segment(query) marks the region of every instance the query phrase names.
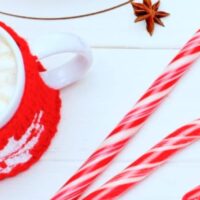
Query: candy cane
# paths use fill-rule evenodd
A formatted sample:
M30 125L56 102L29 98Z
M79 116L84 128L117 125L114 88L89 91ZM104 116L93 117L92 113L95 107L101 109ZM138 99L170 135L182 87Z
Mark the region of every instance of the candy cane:
M200 54L200 29L194 36L183 48L180 52L170 63L165 70L155 81L143 96L139 100L136 104L134 108L127 114L113 131L109 135L103 142L102 144L87 160L79 169L75 175L71 177L52 199L53 200L75 200L79 198L83 193L94 181L106 168L109 164L119 153L136 133L137 133L154 111L169 94L172 90L178 81L190 68L193 63L199 58Z
M200 139L200 119L195 121L180 128L171 134L159 143L138 159L116 176L102 186L101 187L84 198L80 198L83 200L112 200L116 199L130 188L135 186L146 178L156 169L162 165L173 155L184 148L191 144Z
M182 199L183 200L200 200L200 186L197 187L191 191L186 194Z

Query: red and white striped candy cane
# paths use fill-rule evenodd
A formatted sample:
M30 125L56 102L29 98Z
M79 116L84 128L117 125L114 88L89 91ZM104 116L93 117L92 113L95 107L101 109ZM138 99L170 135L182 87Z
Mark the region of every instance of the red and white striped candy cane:
M75 175L71 177L52 199L53 200L75 200L79 198L83 193L94 181L106 168L110 162L114 159L130 140L139 130L143 126L145 122L151 115L160 104L169 94L172 90L178 81L190 68L193 63L199 58L200 54L200 29L194 36L183 48L180 52L171 62L167 67L165 71L158 77L147 91L139 100L134 107L122 120L117 126L108 136L101 145L87 160L79 169Z
M130 188L135 186L146 178L156 169L162 165L173 155L184 148L191 144L200 139L200 119L195 121L180 128L168 136L142 156L138 159L116 176L95 191L91 193L86 197L80 199L85 200L112 200L116 199Z
M186 194L182 199L183 200L200 200L200 186L197 187L191 191Z

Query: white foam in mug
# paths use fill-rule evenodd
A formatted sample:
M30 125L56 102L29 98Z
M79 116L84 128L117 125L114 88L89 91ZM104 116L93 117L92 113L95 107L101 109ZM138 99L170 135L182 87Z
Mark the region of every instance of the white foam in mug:
M16 78L17 74L16 61L13 52L11 48L5 39L5 38L0 37L0 115L2 115L5 111L9 105L11 100L14 93L15 87L17 81Z
M17 82L17 71L18 73L17 65L14 53L12 48L9 43L8 43L4 37L0 36L0 116L2 116L8 108L15 93L16 86Z
M1 27L0 32L0 124L5 124L10 118L16 110L20 102L20 100L22 96L24 87L24 70L22 57L19 49L17 45L10 35L3 29Z
M33 54L37 55L38 59L42 59L54 55L64 53L74 53L75 55L71 60L67 60L64 64L53 69L48 69L44 72L40 72L41 77L46 84L50 87L56 89L60 89L79 80L87 71L92 62L90 48L84 43L82 39L75 35L66 33L53 33L42 36L40 36L35 40L29 41L29 46ZM7 31L0 27L0 128L7 124L16 112L19 107L24 91L26 81L23 58L20 49L14 40Z

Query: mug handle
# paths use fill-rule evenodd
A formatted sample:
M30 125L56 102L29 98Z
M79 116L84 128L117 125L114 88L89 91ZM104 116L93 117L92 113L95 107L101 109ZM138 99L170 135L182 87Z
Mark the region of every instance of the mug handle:
M92 62L92 56L90 47L79 37L73 34L65 33L51 33L51 34L40 36L36 39L29 42L30 48L32 53L37 56L39 60L55 55L63 53L73 53L76 55L72 59L61 65L53 69L46 68L46 71L40 73L43 80L48 86L54 89L60 89L78 81L84 76L90 67Z

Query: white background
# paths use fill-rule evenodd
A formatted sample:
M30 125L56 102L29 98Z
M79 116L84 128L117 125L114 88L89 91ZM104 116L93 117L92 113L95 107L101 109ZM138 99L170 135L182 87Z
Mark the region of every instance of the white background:
M40 161L29 170L15 177L0 182L0 200L48 200L77 169L83 162L96 148L123 116L130 109L151 83L162 71L167 64L174 56L178 50L192 35L199 27L200 14L199 10L200 4L198 0L185 1L181 0L162 0L161 9L170 12L171 16L163 20L166 26L165 28L156 26L155 33L152 38L146 33L144 23L137 24L133 22L135 18L131 6L128 5L114 11L96 16L74 20L49 22L17 19L0 15L0 20L5 22L26 38L34 37L42 33L55 32L73 32L86 39L93 49L94 62L90 73L80 82L62 91L63 106L62 111L62 119L59 126L59 130L50 147ZM180 82L178 86L165 102L151 118L146 125L98 181L93 185L92 190L114 175L176 128L200 116L200 103L199 82L200 72L199 61L192 69ZM183 194L200 183L200 141L172 158L166 165L155 172L152 176L119 199L125 200L180 200ZM0 10L39 16L57 16L77 14L109 7L123 0L108 1L100 1L78 0L74 1L68 0L48 0L34 1L0 0ZM51 65L57 64L57 60L52 60Z

